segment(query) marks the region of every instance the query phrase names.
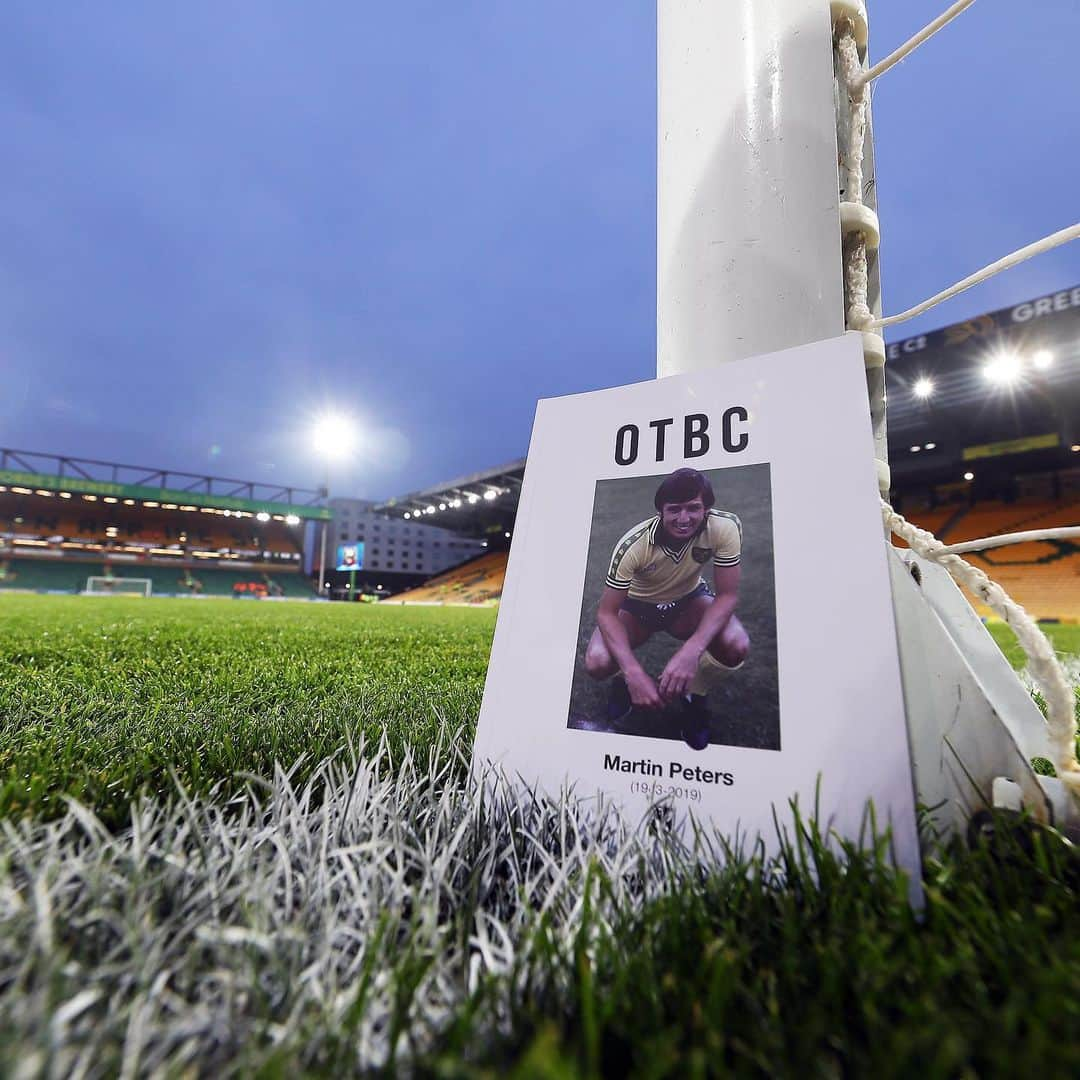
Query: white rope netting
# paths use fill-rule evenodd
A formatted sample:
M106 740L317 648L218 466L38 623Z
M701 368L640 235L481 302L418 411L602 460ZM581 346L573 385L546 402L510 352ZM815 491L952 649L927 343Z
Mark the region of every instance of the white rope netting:
M942 566L960 584L994 611L1012 629L1027 657L1032 679L1044 697L1047 709L1047 735L1054 753L1054 765L1059 776L1080 796L1080 764L1077 760L1074 692L1050 642L1032 617L983 571L967 562L930 533L907 521L883 499L882 512L887 529L905 541L917 554Z
M960 0L875 66L864 69L861 54L867 42L866 12L859 0L832 0L838 77L849 108L840 111L844 199L841 205L847 328L868 334L915 316L1023 260L1080 237L1080 224L1073 225L1008 255L909 310L887 318L875 317L869 306L869 248L877 246L879 233L876 215L863 204L863 163L867 122L867 88L873 79L891 68L975 1ZM1080 767L1076 755L1077 726L1073 690L1051 644L1032 617L996 583L931 534L908 522L882 497L882 514L887 530L905 540L916 553L943 566L955 580L990 607L1013 630L1028 659L1029 670L1046 703L1048 739L1053 750L1057 774L1080 797ZM888 477L887 462L878 461L878 476ZM878 357L885 351L879 346L874 351Z
M883 59L865 71L859 72L852 85L859 88L869 83L904 59L920 45L973 4L976 0L957 0L948 9Z

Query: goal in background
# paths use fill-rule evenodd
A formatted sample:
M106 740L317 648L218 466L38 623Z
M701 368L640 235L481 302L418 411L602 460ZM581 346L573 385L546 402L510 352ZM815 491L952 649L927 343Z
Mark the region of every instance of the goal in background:
M150 597L152 591L152 580L148 578L139 578L96 576L89 576L83 595L138 595Z

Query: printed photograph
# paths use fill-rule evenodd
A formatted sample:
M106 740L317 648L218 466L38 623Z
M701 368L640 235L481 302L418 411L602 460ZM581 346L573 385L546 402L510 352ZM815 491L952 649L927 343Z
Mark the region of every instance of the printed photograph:
M678 740L697 751L717 744L779 751L781 744L778 692L771 489L768 463L699 472L688 467L653 476L597 481L568 722L573 729Z

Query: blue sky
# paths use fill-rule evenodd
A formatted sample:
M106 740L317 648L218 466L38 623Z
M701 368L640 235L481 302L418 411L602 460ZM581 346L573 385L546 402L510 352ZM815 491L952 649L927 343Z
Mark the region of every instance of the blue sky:
M0 204L0 445L314 487L323 470L307 448L309 419L330 403L357 416L367 444L332 480L339 493L386 497L523 455L536 398L649 379L655 372L655 5L644 0L516 4L495 2L189 2L183 5L71 3L60 6L8 1L0 18L0 128L6 133ZM886 312L901 310L1004 253L1076 220L1080 162L1075 119L1080 8L1074 0L1043 0L1036 19L1008 3L983 0L877 84L874 99ZM1080 281L1080 247L1074 245L1025 265L892 332L891 340ZM872 53L879 58L945 7L944 0L872 3Z

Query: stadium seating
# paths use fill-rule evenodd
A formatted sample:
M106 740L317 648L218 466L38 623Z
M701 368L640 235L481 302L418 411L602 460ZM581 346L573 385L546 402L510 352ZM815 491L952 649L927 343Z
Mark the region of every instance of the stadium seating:
M1075 551L1069 556L1050 563L1027 565L1013 564L990 566L976 557L970 560L986 572L1035 618L1052 621L1080 621L1080 551ZM993 613L977 599L969 596L981 616L990 617Z
M974 565L983 570L1036 618L1050 620L1080 620L1080 543L1056 541L1036 541L968 553L965 557ZM1080 524L1080 501L1073 495L1063 500L1028 498L1009 502L989 501L962 508L939 508L929 511L909 511L908 518L919 527L929 529L945 542L953 544L995 535ZM977 599L971 598L981 615L989 617L993 613Z
M270 596L303 597L312 595L311 583L298 571L267 573L257 569L221 569L211 566L196 566L187 572L202 588L184 586L182 579L186 576L183 567L139 564L110 564L111 574L117 578L150 578L153 594L177 595L198 594L210 596ZM12 558L0 561L0 589L12 589L79 593L85 590L88 576L103 576L103 564L62 560Z
M500 551L485 554L449 570L431 579L420 587L394 596L390 603L465 604L489 603L499 599L502 593L508 556L508 552Z
M23 535L44 538L51 536L103 542L114 539L118 542L165 545L174 544L205 550L254 550L291 555L299 550L297 537L282 526L226 520L216 516L196 514L168 518L136 517L128 513L106 514L94 509L78 513L58 509L54 512L26 516L18 525L11 521L4 523L5 528ZM115 537L105 531L110 522L116 524Z
M944 525L958 512L954 506L945 508L923 509L905 509L904 513L908 520L922 528L931 532L940 537ZM901 547L907 547L906 541L894 536L892 540L895 545Z
M0 576L0 590L17 589L21 590L77 592L85 588L87 576L99 572L100 568L88 564L57 560L9 558L0 561L5 570Z

